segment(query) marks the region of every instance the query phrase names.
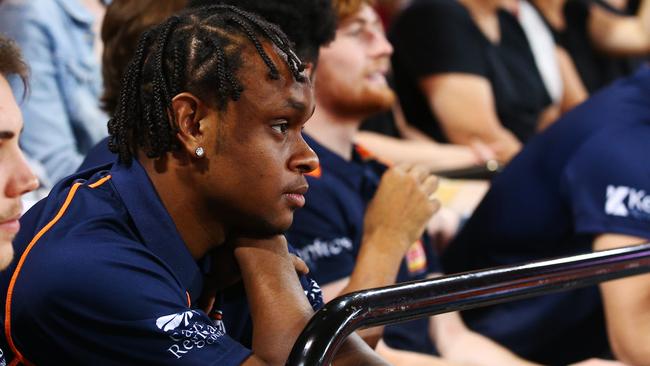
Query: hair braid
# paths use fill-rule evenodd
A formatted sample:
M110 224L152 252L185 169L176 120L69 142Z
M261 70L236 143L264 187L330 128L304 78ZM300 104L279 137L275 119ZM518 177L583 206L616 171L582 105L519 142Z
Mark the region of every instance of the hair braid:
M117 113L108 121L108 128L110 136L109 141L109 147L110 151L119 155L119 162L130 162L132 158L133 152L130 142L132 136L138 134L137 117L139 110L138 96L140 88L142 72L142 67L145 61L147 44L149 43L151 32L147 31L142 35L135 52L134 57L130 64L128 69L123 78Z
M247 13L232 6L216 5L186 12L173 17L143 35L123 81L117 112L109 122L109 148L119 155L120 162L129 164L139 148L150 158L157 158L178 148L180 144L176 137L178 126L172 113L171 99L182 91L190 92L205 101L213 100L221 111L229 100L238 101L245 88L236 76L243 63L242 55L247 41L253 46L268 69L270 79L280 78L280 71L264 48L262 41L266 40L275 45L295 80L303 83L306 79L299 74L305 69L302 62L296 55L287 37L275 26L252 14Z

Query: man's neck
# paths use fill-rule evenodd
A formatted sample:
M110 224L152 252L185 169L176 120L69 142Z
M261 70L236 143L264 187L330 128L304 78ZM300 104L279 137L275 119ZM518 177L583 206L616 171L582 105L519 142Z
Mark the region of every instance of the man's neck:
M357 118L348 118L332 113L320 105L317 105L315 113L305 126L305 131L315 140L320 144L340 156L347 161L352 160L352 149L355 135L362 121Z
M566 25L564 14L564 7L567 0L534 0L533 2L537 7L540 11L546 20L550 23L552 27L558 30L564 29Z
M485 36L491 42L496 44L500 42L501 34L498 16L498 11L502 2L501 0L457 0L466 7L475 23Z
M183 173L183 166L175 166L170 160L166 161L166 170L162 173L157 165L157 160L141 159L141 163L153 184L164 206L170 215L182 239L193 257L197 260L204 257L207 253L225 240L224 227L217 222L209 221L208 218L213 218L214 213L206 212L197 193L192 184L180 178Z
M461 3L468 8L469 11L476 17L489 16L493 16L499 8L501 4L502 0L457 0Z

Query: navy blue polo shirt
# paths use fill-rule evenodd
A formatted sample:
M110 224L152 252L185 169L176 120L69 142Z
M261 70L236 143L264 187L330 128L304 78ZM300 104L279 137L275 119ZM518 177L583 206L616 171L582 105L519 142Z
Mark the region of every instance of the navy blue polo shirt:
M348 161L319 144L307 134L305 139L319 157L320 163L319 169L307 177L310 187L306 195L306 206L294 214L294 223L286 236L309 266L313 277L321 285L333 282L351 275L360 247L363 234L363 223L366 207L376 192L381 176L386 171L386 166L368 156L368 153L358 146L354 147L352 160ZM423 353L435 354L435 349L429 337L428 330L429 320L425 318L385 327L384 340L391 347ZM424 237L410 248L399 270L397 282L417 280L426 278L427 274L439 273L438 260L428 240Z
M56 185L48 198L40 202L21 219L22 229L15 241L17 260L0 278L1 293L8 306L3 314L3 349L18 352L27 360L35 364L98 365L240 365L252 352L239 340L247 337L250 316L243 292L220 302L223 311L215 313L210 317L193 306L203 287L203 267L192 258L145 172L137 161L129 167L117 164L99 167L69 178ZM302 282L315 308L323 304L318 301L319 290L316 284L302 277ZM229 301L245 305L234 307Z
M443 256L443 266L447 273L518 263L591 251L594 236L605 233L616 233L650 239L650 125L650 68L645 67L634 76L619 82L595 95L530 142L494 181L490 190L475 212ZM464 317L470 327L490 337L523 356L544 364L564 364L609 352L602 307L598 289L594 287L504 304L465 312Z

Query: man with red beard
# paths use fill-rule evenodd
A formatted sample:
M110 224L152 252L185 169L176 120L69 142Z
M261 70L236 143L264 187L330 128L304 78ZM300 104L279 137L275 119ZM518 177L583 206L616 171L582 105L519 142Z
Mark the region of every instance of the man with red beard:
M310 267L310 273L321 285L325 300L354 291L425 278L439 273L438 260L423 232L429 220L440 204L432 198L438 180L419 167L388 167L370 156L365 150L352 141L363 119L375 113L388 110L396 99L385 78L392 49L385 37L380 20L368 0L334 0L339 19L335 41L321 48L315 78L316 110L306 127L305 139L319 157L321 167L307 176L310 188L306 195L306 206L294 213L294 223L286 236ZM404 323L360 331L361 336L390 362L396 365L531 365L490 340L468 330L455 312L429 319L420 319ZM439 352L444 358L434 356Z
M24 194L37 188L39 182L29 168L18 143L18 138L22 129L23 123L21 114L7 79L11 76L19 76L25 83L28 72L16 45L6 38L0 36L0 188L1 192L0 199L0 270L6 269L13 257L13 249L12 242L20 227L18 219L22 211L20 198Z

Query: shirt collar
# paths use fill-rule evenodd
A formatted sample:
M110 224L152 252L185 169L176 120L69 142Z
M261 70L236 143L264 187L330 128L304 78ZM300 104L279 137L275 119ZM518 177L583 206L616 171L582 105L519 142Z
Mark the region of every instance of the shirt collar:
M197 299L202 290L202 273L176 228L175 224L163 205L145 171L138 161L134 160L130 167L116 163L111 170L112 180L114 185L133 221L146 247L167 264L188 292L192 300Z
M315 152L319 158L320 164L321 174L331 174L335 175L356 191L361 192L364 198L370 199L374 193L379 183L381 176L386 171L386 166L365 154L362 155L363 150L356 145L352 145L352 159L348 161L344 159L339 155L320 144L307 134L304 134L305 141Z
M92 26L95 20L93 14L78 0L56 0L65 12L73 19L78 22Z

